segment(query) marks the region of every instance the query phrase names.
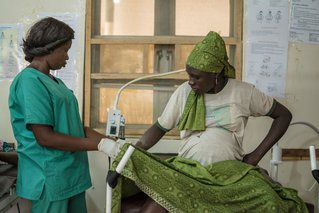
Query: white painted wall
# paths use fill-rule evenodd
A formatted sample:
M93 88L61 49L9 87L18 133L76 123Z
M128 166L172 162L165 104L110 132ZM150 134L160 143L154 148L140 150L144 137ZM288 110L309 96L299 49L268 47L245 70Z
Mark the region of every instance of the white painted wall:
M318 104L319 104L319 86L318 82L319 78L319 62L318 58L319 50L319 45L310 45L302 43L289 43L288 66L286 81L286 90L285 97L277 100L283 104L292 112L293 116L292 122L296 122L301 121L310 123L319 128ZM313 203L316 207L316 211L318 211L318 183L310 192L305 190L312 186L315 180L312 176L311 171L310 162L306 160L301 161L284 161L279 166L278 181L285 186L297 189L299 194L306 202ZM299 148L308 149L310 145L315 145L318 149L319 145L319 135L310 128L305 125L298 125L289 126L286 133L279 142L280 148ZM271 119L267 118L253 118L248 121L248 126L244 140L245 149L248 151L256 147L265 135L271 124ZM269 164L271 156L268 152L259 165L264 168L269 170Z
M319 45L298 44L289 44L288 67L286 85L286 97L278 100L289 108L293 115L293 121L303 121L310 122L319 128L319 117L318 113L319 97L319 62L318 58L319 52ZM80 26L81 32L77 35L80 37L78 46L79 50L77 53L77 68L79 73L77 81L78 88L83 88L83 80L84 36L84 24L85 0L70 0L66 1L62 0L49 1L41 0L2 0L0 10L0 24L20 23L24 24L26 28L37 19L38 13L43 12L76 12L81 14L81 21ZM279 180L283 185L297 189L301 197L308 202L313 203L317 205L318 189L318 183L310 193L304 190L310 187L314 181L310 172L310 163L307 161L286 162L279 165ZM89 212L100 213L104 212L105 198L105 179L108 166L108 161L104 154L96 152L90 152L89 155L93 185L88 191L87 200ZM287 133L280 141L280 147L301 148L308 148L309 144L314 144L319 148L319 136L314 133L311 129L305 126L297 125L289 128ZM249 151L256 147L265 135L271 123L271 119L267 118L253 118L249 120L244 142L245 149ZM8 92L10 81L0 81L0 138L13 143L14 139L10 125L8 108L7 104ZM261 161L260 166L269 170L270 152ZM80 104L82 103L82 91L81 89L76 93ZM162 150L167 147L159 145L159 149ZM176 149L175 143L172 147Z
M1 0L0 15L0 24L21 24L24 30L23 35L24 37L26 31L33 23L39 19L39 13L73 13L79 15L79 25L75 34L78 43L72 45L76 47L76 73L77 75L75 93L79 102L81 112L82 111L83 91L83 74L84 52L84 37L85 33L84 29L85 25L85 0L71 0L65 1L59 0L55 1L35 0L27 0L23 1L15 0ZM0 115L4 117L8 122L7 116L8 116L7 106L8 86L12 83L9 79L0 81L1 100L1 110ZM5 122L1 122L0 137L5 140L12 141L12 136L9 129L10 125ZM8 135L4 133L8 131Z

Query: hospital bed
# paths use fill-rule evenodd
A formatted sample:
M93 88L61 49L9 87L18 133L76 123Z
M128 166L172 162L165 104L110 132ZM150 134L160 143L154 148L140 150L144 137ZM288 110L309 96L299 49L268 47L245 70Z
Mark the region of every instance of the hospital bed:
M238 161L223 161L212 165L204 170L200 167L194 166L195 162L187 160L187 162L178 157L168 162L158 160L155 156L136 147L127 144L115 160L107 179L109 188L115 188L115 191L109 190L106 212L119 212L121 203L121 194L123 183L125 183L124 191L129 188L132 192L132 184L126 185L132 180L139 189L158 202L170 212L211 212L213 206L215 212L239 212L244 211L249 212L258 206L267 212L271 212L270 207L276 206L276 212L290 212L291 202L300 204L292 208L298 212L305 212L306 206L302 207L303 205L301 199L297 197L296 191L292 189L282 187L279 183L272 180L265 175L256 168ZM306 205L310 213L314 212L312 205ZM177 166L181 163L182 161L182 167ZM280 193L276 194L273 189ZM190 168L193 172L189 174ZM119 175L121 178L116 180ZM248 186L243 189L242 186ZM112 198L112 193L114 194L113 200ZM253 177L260 177L256 178L250 179ZM237 202L240 200L245 202Z
M113 172L109 175L108 182L108 189L107 191L108 193L106 197L108 199L106 203L107 205L107 211L105 212L111 212L111 207L112 189L110 188L114 188L116 185L116 179L119 175L120 176L122 169L123 171L124 166L132 153L134 152L134 147L130 146L132 147L129 147L127 152L126 152L121 160L117 165L117 166ZM314 212L314 205L307 203L306 204L308 209L310 213ZM167 154L170 156L171 156L171 154Z
M113 181L118 177L122 170L125 164L125 163L131 154L134 150L133 146L130 151L129 148L127 152L122 159L123 162L120 162L111 176L112 176L112 178L108 180L112 188L117 184ZM311 146L310 152L309 152L308 156L310 156L311 161L311 165L312 173L315 179L318 181L317 177L318 171L315 166L312 165L316 164L312 161L316 161L316 157L311 155L316 152L314 150L314 146ZM275 146L273 150L272 151L273 157L271 161L272 163L277 162L281 162L281 156L275 156L279 154L282 155L281 150L279 151L275 149L279 148ZM111 202L110 198L112 197L112 194L110 194L110 188L109 186L109 191L107 197L109 199L106 203L109 208L107 212L111 212L111 205L107 203ZM310 213L315 211L314 210L314 205L309 203L306 203L308 209ZM277 175L271 174L274 180L277 180ZM295 122L290 125L300 124L303 124L303 122ZM314 129L318 134L319 136L319 131ZM315 128L311 125L308 125L313 128ZM275 165L278 166L278 165L279 164Z
M18 196L15 194L14 189L13 187L8 194L3 195L0 199L0 213L4 213L8 211L8 210L14 206L17 206L18 212L20 212L18 200Z
M4 213L8 210L14 206L16 206L18 210L19 213L20 211L18 201L18 197L15 192L15 187L17 172L17 167L13 165L1 162L0 167L0 213Z

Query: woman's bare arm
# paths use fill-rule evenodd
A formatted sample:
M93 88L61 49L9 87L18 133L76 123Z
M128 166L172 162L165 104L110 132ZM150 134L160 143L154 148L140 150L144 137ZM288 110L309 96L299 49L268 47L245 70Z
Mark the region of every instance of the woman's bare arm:
M143 148L143 149L147 150L153 146L164 136L166 132L162 130L155 124L153 124L143 135L139 140L136 145L139 147Z
M38 144L39 144L46 147L56 149L67 151L77 151L96 150L102 136L100 137L93 137L87 138L73 137L68 135L55 132L54 132L52 127L47 125L42 125L34 124L30 125L30 127L33 132Z
M98 139L106 138L107 136L100 133L91 128L87 127L84 127L84 130L86 138L100 138Z
M292 115L290 111L284 106L278 102L277 101L274 111L269 116L274 119L272 123L271 127L267 134L263 140L254 151L244 156L243 162L245 162L253 165L257 165L258 163L263 157L272 147L284 134L287 130L291 121L292 117Z

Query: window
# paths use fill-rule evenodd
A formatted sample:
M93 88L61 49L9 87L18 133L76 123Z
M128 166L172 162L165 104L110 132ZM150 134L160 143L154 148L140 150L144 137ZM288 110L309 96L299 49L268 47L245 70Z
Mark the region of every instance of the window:
M138 77L156 73L162 73L184 68L187 57L196 43L202 40L207 33L211 30L218 32L222 35L226 42L230 63L234 65L236 69L237 78L241 80L242 60L242 16L243 0L87 0L86 27L85 83L84 102L84 124L105 133L107 117L107 109L113 106L117 92L122 85ZM126 136L134 137L143 134L146 129L154 123L163 110L169 98L178 85L187 80L186 72L153 79L147 79L134 83L122 91L117 108L120 109L126 120ZM172 130L167 136L176 136L177 131Z

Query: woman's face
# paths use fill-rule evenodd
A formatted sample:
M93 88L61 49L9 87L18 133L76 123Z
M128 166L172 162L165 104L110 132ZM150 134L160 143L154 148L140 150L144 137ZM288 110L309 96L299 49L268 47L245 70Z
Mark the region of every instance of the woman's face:
M215 82L216 74L207 72L200 71L196 69L189 67L188 68L187 66L186 71L188 74L189 79L188 82L194 92L198 94L210 93L214 90L215 86Z
M68 58L69 60L68 52L71 47L72 43L71 39L70 41L67 42L59 47L55 49L54 49L52 53L48 55L47 60L47 62L51 70L56 70L60 69L66 65L67 63Z

